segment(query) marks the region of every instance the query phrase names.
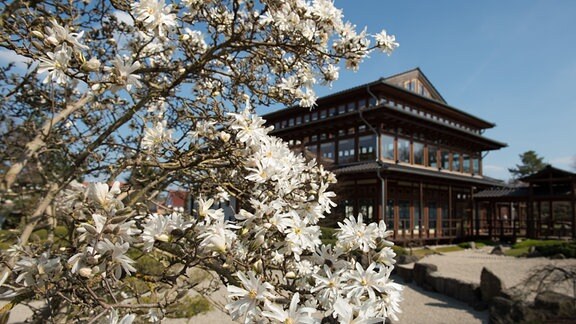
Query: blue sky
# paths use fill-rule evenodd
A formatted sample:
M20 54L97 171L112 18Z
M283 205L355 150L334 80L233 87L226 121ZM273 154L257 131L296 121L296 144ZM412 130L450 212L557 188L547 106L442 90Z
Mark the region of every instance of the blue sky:
M369 32L376 33L383 29L396 36L400 46L391 56L375 52L361 66L357 73L341 69L340 78L331 88L318 88L317 92L321 96L418 67L422 70L450 105L495 123L496 127L487 131L486 136L508 144L507 148L489 153L484 161L484 171L486 175L506 180L510 177L506 169L519 163L519 154L533 149L549 163L565 170L576 171L573 167L576 151L576 0L485 0L481 1L429 0L392 1L378 0L336 0L336 5L344 10L345 18L357 25L359 30L367 26ZM0 63L19 59L12 52L0 51Z
M359 72L340 71L341 78L331 88L318 89L318 95L323 95L418 67L422 70L450 105L494 123L496 127L487 131L486 136L508 144L507 148L489 153L484 161L484 174L506 180L510 177L506 169L519 163L519 154L532 149L554 166L574 172L573 161L576 155L576 1L513 0L459 1L437 0L385 1L369 0L361 1L345 0L336 2L336 6L343 9L345 18L355 24L361 29L367 26L370 33L385 29L396 36L400 46L390 57L376 52L361 65Z

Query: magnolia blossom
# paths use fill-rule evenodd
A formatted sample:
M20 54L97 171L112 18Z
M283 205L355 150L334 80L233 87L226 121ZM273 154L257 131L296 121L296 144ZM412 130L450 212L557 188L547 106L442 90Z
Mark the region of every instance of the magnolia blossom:
M154 127L146 127L144 131L144 135L142 139L142 147L145 149L153 150L163 146L163 144L171 142L172 137L172 131L166 128L166 121L159 121L154 124Z
M130 92L133 86L139 88L143 86L139 80L142 78L138 75L133 73L139 69L141 65L138 61L134 62L129 59L124 59L120 56L116 56L113 62L113 67L106 67L105 70L111 73L111 82L114 84L111 88L112 91L116 91L124 88Z
M233 319L244 318L244 323L250 323L252 317L260 314L262 305L274 297L273 291L274 287L268 282L262 282L253 271L248 271L248 278L241 272L236 273L237 276L243 288L231 285L228 286L229 298L236 300L231 303L227 304L226 307Z
M48 72L47 76L44 78L43 83L55 82L61 85L66 84L70 79L67 74L69 66L69 62L72 57L72 51L65 43L61 48L55 52L47 52L46 55L48 57L41 57L39 66L38 73Z
M318 322L311 315L316 312L316 309L309 307L299 307L300 299L299 293L295 293L292 298L289 307L287 311L282 307L276 304L270 303L271 302L266 303L265 307L267 310L262 313L262 315L276 321L280 323L300 323L304 324L308 323L312 324Z
M142 0L142 1L133 3L132 8L137 20L142 22L148 30L156 32L160 37L164 37L168 31L176 26L176 15L172 13L172 5L165 5L165 0Z

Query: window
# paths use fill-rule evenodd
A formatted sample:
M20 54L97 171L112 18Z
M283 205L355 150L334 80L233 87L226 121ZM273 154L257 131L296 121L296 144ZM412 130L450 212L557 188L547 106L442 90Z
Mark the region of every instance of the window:
M358 156L360 161L369 160L375 160L376 158L376 149L375 151L376 143L376 137L373 135L369 135L365 136L359 137L359 141Z
M338 106L338 114L344 114L346 111L346 106L343 104L342 104Z
M310 121L310 114L305 114L304 117L304 122L307 123Z
M328 112L328 116L331 117L336 115L336 108L332 107L330 108L329 108Z
M347 163L356 161L355 160L354 151L354 139L343 139L338 141L338 163L342 164L343 163Z
M448 151L443 151L445 150L441 151L441 163L442 169L449 170L450 168L449 160L450 154Z
M470 155L466 154L463 154L462 157L462 163L463 173L471 173L471 166Z
M359 214L362 214L363 218L364 221L368 220L373 221L375 212L374 207L374 200L372 199L363 199L359 200Z
M327 111L324 109L325 110L321 110L320 113L320 119L325 119L327 115Z
M435 232L437 224L437 209L436 202L428 202L428 228L429 228L431 232Z
M290 118L288 124L288 126L294 126L295 122L295 119L294 118Z
M389 199L387 202L386 211L386 221L387 228L392 229L394 229L394 201L393 199Z
M320 150L322 159L326 162L333 163L335 162L335 146L334 142L329 142L325 143L320 144Z
M347 111L350 112L354 111L356 110L356 106L355 102L351 102L347 104Z
M404 87L408 90L415 92L416 90L416 80L413 79L413 80L406 81L404 84Z
M366 99L361 99L360 101L359 99L358 105L359 109L367 107L366 106Z
M480 169L480 159L478 156L474 156L472 160L472 170L473 174L481 174Z
M460 170L461 165L460 162L460 157L459 153L453 153L452 156L452 171L456 171L459 172Z
M299 125L302 123L302 116L297 116L296 119L296 124Z
M274 126L275 129L280 129L280 122L276 122Z
M401 200L398 202L399 214L399 229L404 230L409 229L410 227L410 202L407 200Z
M376 99L372 97L370 97L368 104L371 107L373 107L377 105L378 104Z
M438 167L437 154L437 147L432 146L428 146L428 166L431 167L435 168Z
M311 117L312 121L314 121L318 120L318 113L319 112L315 111L313 113L312 111L312 115Z
M313 142L316 142L318 140L318 136L316 135L312 135L310 139L312 143Z
M414 141L413 146L414 164L423 165L424 165L424 144L419 142L415 142Z
M315 158L317 158L317 145L307 145L309 146L305 146L305 156Z
M394 136L389 135L385 134L381 134L381 144L382 158L384 159L391 160L395 160L394 155Z
M338 130L338 135L339 137L347 135L346 134L346 130L342 129Z
M407 139L402 138L398 138L398 160L399 162L410 163L410 141Z

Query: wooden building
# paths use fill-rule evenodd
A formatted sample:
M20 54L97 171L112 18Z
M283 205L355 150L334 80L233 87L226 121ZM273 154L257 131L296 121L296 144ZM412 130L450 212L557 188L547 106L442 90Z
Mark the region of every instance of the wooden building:
M493 188L481 191L474 195L475 207L477 216L473 225L475 235L514 241L517 237L544 238L576 239L576 173L558 169L549 165L536 173L519 179L520 183L512 187Z
M274 129L272 134L287 140L294 149L316 158L337 175L338 183L334 188L338 195L336 212L326 218L334 224L347 216L362 214L365 220L377 221L383 218L394 233L395 241L447 241L473 234L474 207L472 197L477 191L500 185L499 181L483 176L482 159L486 152L502 148L507 145L488 138L482 133L495 125L449 105L419 69L409 71L346 90L318 99L316 108L312 110L295 107L280 110L263 116Z

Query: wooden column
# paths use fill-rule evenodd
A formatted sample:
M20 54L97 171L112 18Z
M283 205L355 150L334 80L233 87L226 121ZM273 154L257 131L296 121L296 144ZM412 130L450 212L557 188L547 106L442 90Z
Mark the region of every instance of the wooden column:
M576 240L576 187L576 181L573 179L571 179L571 201L572 219L571 223L572 233L572 238Z
M423 188L423 184L421 180L419 183L419 218L418 222L419 228L419 237L421 240L422 236L422 227L424 215L423 216L424 210L424 201ZM428 231L428 226L426 226L426 231Z
M449 187L448 196L448 216L449 232L450 237L452 235L452 231L453 213L453 207L452 190L452 186L450 183Z

